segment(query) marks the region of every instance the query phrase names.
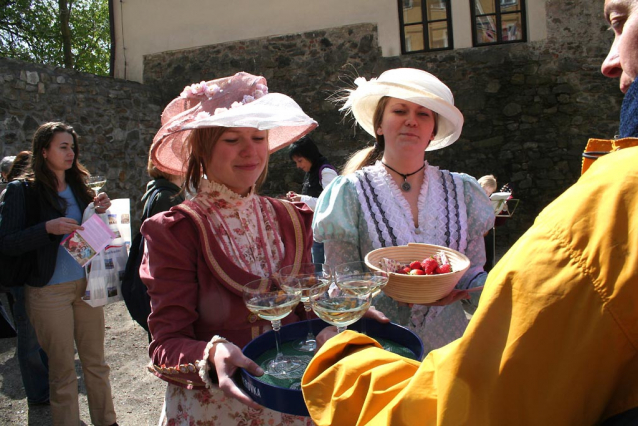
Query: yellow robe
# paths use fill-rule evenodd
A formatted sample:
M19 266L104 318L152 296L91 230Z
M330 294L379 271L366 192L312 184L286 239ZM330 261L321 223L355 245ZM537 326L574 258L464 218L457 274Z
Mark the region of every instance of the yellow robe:
M638 146L610 153L596 161L580 180L544 210L532 226L508 252L490 273L478 308L463 337L430 353L421 364L381 350L374 340L353 332L346 332L333 338L320 350L307 369L302 381L304 397L310 413L317 425L560 425L591 425L616 414L638 406Z

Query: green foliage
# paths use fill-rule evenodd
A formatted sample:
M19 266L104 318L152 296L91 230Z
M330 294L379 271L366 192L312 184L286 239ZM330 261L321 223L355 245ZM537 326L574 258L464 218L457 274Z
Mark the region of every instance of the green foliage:
M0 55L33 62L64 66L63 40L60 23L58 0L0 0ZM66 0L70 13L69 27L71 32L71 49L73 56L74 68L80 71L101 75L109 75L110 47L110 37L108 0Z

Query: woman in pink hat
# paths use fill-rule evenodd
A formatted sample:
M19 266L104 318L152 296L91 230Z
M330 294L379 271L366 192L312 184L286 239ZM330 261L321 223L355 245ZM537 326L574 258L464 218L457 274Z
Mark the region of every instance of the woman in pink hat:
M358 151L346 165L341 176L337 178L324 190L317 203L313 225L315 241L325 243L326 263L335 264L362 260L368 252L381 247L405 245L412 242L445 246L467 254L472 264L455 289L448 296L432 305L399 306L395 301L382 294L374 300L374 305L395 322L409 327L420 335L427 352L451 342L462 335L468 322L461 300L470 311L478 302L479 292L467 293L468 289L482 286L487 275L483 269L485 261L484 235L494 224L494 214L489 200L475 179L467 174L450 172L429 164L425 158L428 152L449 146L460 137L464 117L454 105L454 98L448 87L432 74L418 69L391 69L368 81L362 77L355 80L356 88L348 91L342 110L352 113L358 124L376 139L374 146Z
M231 378L238 368L245 368L256 376L264 373L252 360L243 356L240 348L269 328L269 323L249 313L242 299L242 288L245 283L274 274L283 266L310 261L312 212L304 205L256 195L266 176L269 155L302 137L318 125L292 99L282 94L268 93L265 78L239 72L234 76L187 86L180 96L168 105L162 115L162 126L154 139L151 149L151 159L158 169L168 174L185 176L185 185L195 197L146 221L141 230L146 240L146 251L139 274L148 288L152 309L148 322L152 338L149 348L153 373L168 383L160 424L195 424L212 422L216 425L249 424L255 417L265 424L311 424L309 418L286 415L260 407L238 388ZM294 312L283 321L290 322L298 320Z

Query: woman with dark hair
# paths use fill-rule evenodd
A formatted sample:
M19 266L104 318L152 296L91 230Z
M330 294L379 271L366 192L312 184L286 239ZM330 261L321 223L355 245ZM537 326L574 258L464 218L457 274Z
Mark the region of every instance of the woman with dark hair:
M104 213L111 203L105 192L96 196L86 183L90 173L78 161L79 153L78 136L70 125L51 121L39 127L34 135L32 147L33 156L32 167L24 180L9 183L3 206L0 227L0 250L3 254L16 256L33 251L36 257L35 266L27 279L25 289L27 310L40 343L48 356L51 413L54 425L76 425L80 423L74 347L75 343L81 361L87 392L91 420L94 425L113 425L116 420L109 380L109 368L104 359L104 315L102 307L91 307L82 300L86 287L85 271L60 244L65 236L81 228L80 222L85 208L94 208L96 213ZM26 224L25 197L37 199L38 221L35 225Z
M18 154L17 154L7 176L7 182L10 182L20 177L27 172L31 164L32 155L32 151L22 151Z
M320 152L318 148L310 137L307 136L292 144L289 149L289 157L296 163L296 167L306 172L302 188L302 196L291 191L287 193L287 198L291 201L300 201L305 203L314 211L317 200L324 188L338 176L336 169L328 163L328 160ZM313 241L312 252L312 259L315 264L322 264L325 260L323 243Z

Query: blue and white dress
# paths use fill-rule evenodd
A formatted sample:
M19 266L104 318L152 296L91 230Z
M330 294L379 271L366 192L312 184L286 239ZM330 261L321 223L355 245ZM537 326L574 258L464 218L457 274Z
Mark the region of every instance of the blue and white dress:
M313 223L314 240L325 243L326 263L334 265L363 259L368 252L381 247L405 245L411 242L434 244L448 247L464 253L471 261L470 267L458 283L457 289L467 289L483 285L487 276L483 268L485 261L485 250L483 236L493 225L495 217L492 206L483 190L474 178L468 175L441 170L425 162L424 179L418 198L418 227L415 226L410 206L400 189L381 163L377 163L352 174L336 178L324 191L318 200ZM388 316L392 321L409 327L421 337L427 352L445 345L461 336L469 321L465 313L464 306L472 311L478 303L480 293L472 293L472 299L442 307L429 307L415 304L412 309L398 306L397 302L382 294L375 299L374 305Z

